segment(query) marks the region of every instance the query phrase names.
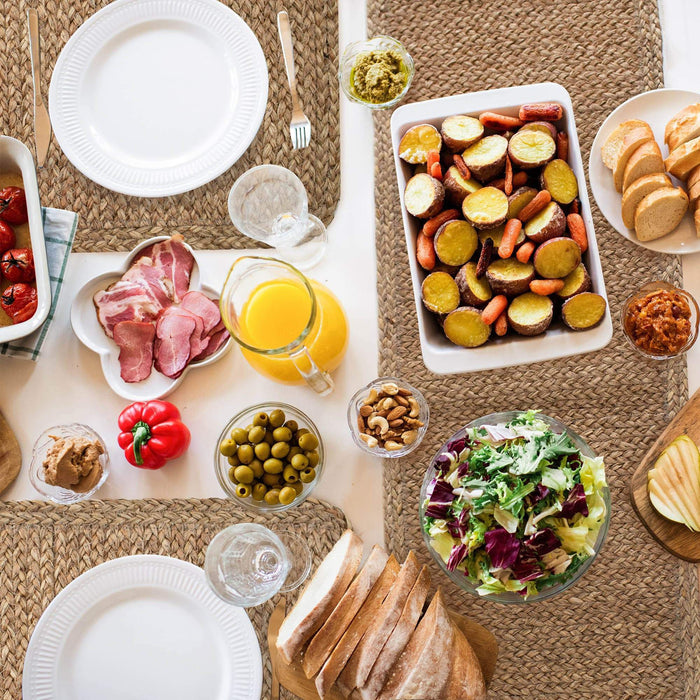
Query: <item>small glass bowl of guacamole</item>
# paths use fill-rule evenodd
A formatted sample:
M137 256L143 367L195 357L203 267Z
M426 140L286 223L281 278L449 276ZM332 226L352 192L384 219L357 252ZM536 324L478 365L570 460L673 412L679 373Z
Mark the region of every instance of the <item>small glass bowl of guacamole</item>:
M413 59L400 42L392 37L380 35L367 40L350 43L346 48L340 60L339 79L342 90L350 100L364 105L372 109L384 109L392 107L402 100L409 88L415 71Z

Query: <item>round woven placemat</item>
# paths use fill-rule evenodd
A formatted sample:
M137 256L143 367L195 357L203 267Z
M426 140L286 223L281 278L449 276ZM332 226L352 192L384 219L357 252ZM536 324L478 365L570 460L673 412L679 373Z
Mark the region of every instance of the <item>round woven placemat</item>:
M304 181L309 197L309 209L327 224L332 220L340 194L339 89L337 77L338 31L337 0L288 0L283 4L273 0L223 0L247 22L259 40L267 60L270 80L267 111L257 136L242 158L228 171L210 183L191 192L167 198L135 198L112 192L87 179L70 164L53 136L46 165L38 174L42 205L70 209L80 215L74 246L76 252L128 250L145 238L178 230L196 248L244 248L252 243L236 231L227 214L227 195L235 179L248 168L264 163L276 163L291 169ZM4 67L0 98L0 132L23 140L33 152L33 96L26 16L27 0L6 0L0 3L0 66ZM68 39L86 19L107 4L109 0L47 0L38 7L40 24L45 99L55 60ZM298 86L304 110L313 125L310 147L296 151L292 149L289 133L291 103L276 25L276 13L284 7L289 12L293 34Z
M605 455L613 505L610 533L598 559L578 585L548 602L514 607L476 599L456 588L432 563L435 581L442 584L452 604L490 628L500 642L500 659L491 690L493 698L550 698L563 699L640 698L697 700L700 696L700 607L696 569L673 558L653 542L632 512L627 495L628 480L648 447L687 398L684 359L658 363L644 362L623 340L616 318L622 300L645 281L659 278L680 283L681 270L678 258L655 254L630 243L610 228L594 205L594 219L616 331L611 343L604 351L545 363L457 376L435 376L422 363L393 161L388 114L379 114L375 121L378 282L380 342L380 374L402 376L422 389L431 406L431 427L423 444L410 458L384 462L386 542L399 557L413 547L426 562L430 559L423 543L418 518L419 490L427 465L440 444L467 421L493 411L536 407L572 426L599 453ZM563 84L571 93L585 162L598 126L613 108L632 95L663 85L661 36L655 0L583 0L554 3L546 0L520 0L516 3L475 0L406 3L401 0L369 0L369 34L389 34L403 41L416 61L417 73L408 98L413 101L459 93L550 80Z
M241 522L257 522L272 527L289 528L304 537L312 550L314 569L349 525L342 510L312 498L279 516L255 516L231 501L219 499L185 500L136 500L88 501L67 507L59 507L43 502L8 502L0 505L0 660L0 688L2 700L19 700L21 696L22 665L30 636L40 616L52 599L70 582L89 569L107 560L137 554L159 554L185 560L202 567L207 545L216 533L229 525ZM266 637L269 616L277 601L276 597L264 605L247 610L257 634L264 661L262 698L270 698L271 669Z

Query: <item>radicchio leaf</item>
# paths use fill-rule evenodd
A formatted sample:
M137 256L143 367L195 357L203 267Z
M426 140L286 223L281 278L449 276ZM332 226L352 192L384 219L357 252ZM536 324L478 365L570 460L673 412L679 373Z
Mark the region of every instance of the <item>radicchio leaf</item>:
M442 452L435 460L435 466L442 476L447 472L450 466L452 461L450 456Z
M469 513L467 509L463 509L459 514L456 520L454 520L447 522L447 529L451 536L456 539L461 539L466 534L468 521L469 517Z
M548 488L542 484L538 483L534 491L529 494L530 501L533 505L538 502L542 500L548 496L550 492Z
M449 451L454 452L457 456L463 451L466 445L466 438L461 438L448 443L447 448Z
M453 547L449 557L446 563L446 567L448 571L454 571L459 564L463 561L467 554L467 548L465 544L460 544Z
M453 490L449 483L441 479L437 479L433 488L432 494L430 496L430 501L425 512L425 516L440 519L446 519L448 516L448 510L454 499Z
M520 542L515 534L508 533L504 528L498 528L493 530L487 531L484 535L485 548L490 557L493 567L498 568L508 568L516 561L520 548Z
M543 528L524 541L524 549L532 556L539 558L561 546L560 542L551 528Z
M575 485L562 505L562 508L557 517L564 518L572 518L576 513L581 513L585 518L589 513L583 485L579 483Z
M522 582L534 580L543 576L543 571L538 564L537 558L532 556L528 556L522 549L517 559L510 568L515 578Z

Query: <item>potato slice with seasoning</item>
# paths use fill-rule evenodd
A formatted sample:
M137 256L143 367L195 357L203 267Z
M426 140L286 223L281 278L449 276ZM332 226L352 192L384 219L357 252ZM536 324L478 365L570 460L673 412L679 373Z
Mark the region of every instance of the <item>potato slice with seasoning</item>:
M460 292L462 303L467 306L482 307L492 298L493 294L486 276L477 280L476 273L477 263L473 262L469 262L461 267L455 278L457 284Z
M545 279L557 279L567 277L581 263L581 250L577 243L568 237L557 237L542 243L534 252L533 264L537 273Z
M441 262L450 266L461 266L469 260L477 249L479 241L477 234L474 228L469 222L461 220L452 220L442 225L435 235L434 244L436 255Z
M578 294L590 291L592 285L590 277L583 263L580 263L571 273L564 278L564 286L560 291L556 293L561 300L566 300Z
M482 229L495 228L505 221L508 213L508 199L504 192L494 187L486 186L467 196L462 203L462 211L466 219L476 227Z
M486 182L494 178L504 170L508 144L508 140L502 136L496 134L482 138L463 152L462 156L473 177L482 182Z
M509 141L508 152L513 165L525 170L540 167L554 158L556 151L556 144L551 135L541 130L519 130Z
M566 216L561 208L557 203L552 201L545 208L526 223L524 229L526 236L536 244L540 244L550 239L560 237L564 235L566 231Z
M442 123L441 130L442 138L447 148L453 151L462 151L477 141L483 136L484 128L480 121L473 117L462 115L454 115L446 118Z
M424 279L421 289L423 303L430 312L441 314L447 314L456 309L460 303L460 294L457 283L448 273L439 271L430 274Z
M555 159L546 164L542 172L541 182L542 188L548 190L553 200L561 204L570 204L578 195L578 185L576 177L572 169L564 160L559 159Z
M545 332L552 322L553 316L553 301L548 297L527 292L512 300L507 311L507 316L510 327L518 334L526 336L534 336Z
M441 182L426 173L420 173L412 177L407 183L404 195L404 201L407 211L418 218L426 219L436 215L442 210L445 195L445 191Z
M605 300L601 295L590 292L583 292L568 299L562 306L562 319L567 326L573 330L584 330L594 327L601 321L605 314L607 304Z
M477 347L484 344L489 338L491 331L491 327L482 321L480 309L469 307L459 307L445 318L443 326L446 337L455 344L464 347Z
M447 195L455 205L461 206L464 198L482 187L482 186L477 180L473 179L466 180L461 174L456 166L450 166L444 176L443 183Z
M528 290L530 282L535 278L535 273L533 265L529 263L522 263L514 258L508 258L504 259L498 259L491 263L487 269L486 276L493 294L504 294L508 296L514 296L522 294Z
M429 124L423 124L412 127L408 130L401 139L399 145L399 155L401 159L410 164L426 163L429 150L440 150L442 143L442 139L438 130L433 126Z

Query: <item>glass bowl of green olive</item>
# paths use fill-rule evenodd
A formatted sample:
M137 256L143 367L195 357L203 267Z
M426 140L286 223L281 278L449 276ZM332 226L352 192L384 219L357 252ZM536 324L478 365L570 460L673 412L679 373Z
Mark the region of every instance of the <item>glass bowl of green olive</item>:
M310 418L300 410L288 404L267 402L251 406L236 414L224 427L216 444L214 461L217 478L224 491L246 507L259 512L279 512L300 504L307 498L320 478L324 462L324 448L318 429Z

